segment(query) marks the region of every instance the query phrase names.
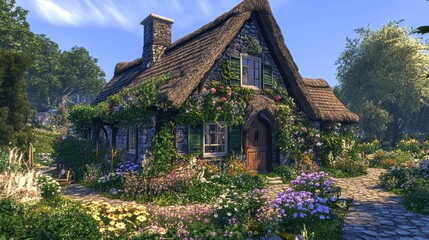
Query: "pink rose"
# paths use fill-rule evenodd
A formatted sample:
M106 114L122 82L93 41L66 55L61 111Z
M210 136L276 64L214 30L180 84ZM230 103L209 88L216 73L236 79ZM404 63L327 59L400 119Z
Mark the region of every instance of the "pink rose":
M231 87L229 86L226 87L227 90L231 90Z
M274 97L275 101L278 101L282 99L282 97L278 95Z
M228 97L231 97L232 95L231 91L230 93L229 91L227 94Z
M219 105L217 108L218 111L222 109Z
M211 93L216 93L216 89L214 88L212 88L210 89Z
M226 102L227 100L227 98L223 97L221 99L222 102Z
M220 89L224 89L224 86L222 85L219 86Z

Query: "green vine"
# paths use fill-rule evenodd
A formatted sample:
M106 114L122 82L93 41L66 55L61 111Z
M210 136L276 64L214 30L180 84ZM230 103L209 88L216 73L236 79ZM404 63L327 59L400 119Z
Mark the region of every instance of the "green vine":
M250 38L247 43L247 46L248 54L254 55L256 56L260 56L262 53L262 48L258 39L254 38Z

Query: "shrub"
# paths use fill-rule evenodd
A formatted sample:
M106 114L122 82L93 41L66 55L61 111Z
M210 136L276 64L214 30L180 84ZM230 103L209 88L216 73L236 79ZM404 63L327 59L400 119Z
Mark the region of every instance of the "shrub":
M410 138L405 138L401 140L400 141L398 144L398 148L402 151L407 152L418 153L420 150L420 144L418 140Z
M92 140L88 140L80 139L73 137L67 137L67 138L58 142L54 146L54 157L57 163L63 164L65 168L72 168L76 175L76 179L80 179L84 177L85 167L88 164L101 162L95 155L95 142Z
M382 187L384 187L389 190L399 189L402 185L410 179L410 173L409 169L402 167L398 166L400 167L393 167L388 170L385 174L383 172L380 176L380 183Z
M44 175L40 175L37 179L37 185L41 192L41 196L46 199L52 199L57 197L60 195L61 191L60 187L58 182L51 177L49 176Z
M403 204L409 209L427 214L429 214L429 180L424 179L420 178L414 178L409 181L403 185L404 191L404 199Z
M98 222L91 217L91 215L86 212L79 203L63 198L59 198L55 201L43 201L33 206L29 207L25 220L28 224L27 237L34 239L50 239L54 240L77 239L101 239L101 235L98 230Z
M292 167L285 165L275 166L272 172L274 174L282 178L282 181L287 182L288 182L297 176L296 175L296 174Z
M327 168L329 172L330 171L332 170L333 176L338 177L351 177L360 176L366 174L367 170L367 166L359 159L354 160L354 159L347 157L343 157L338 159L337 159L333 165L329 168Z
M7 198L2 198L0 201L0 238L11 239L17 239L25 235L25 226L23 220L22 222L22 217L25 212L24 208L22 204L17 203L11 199Z

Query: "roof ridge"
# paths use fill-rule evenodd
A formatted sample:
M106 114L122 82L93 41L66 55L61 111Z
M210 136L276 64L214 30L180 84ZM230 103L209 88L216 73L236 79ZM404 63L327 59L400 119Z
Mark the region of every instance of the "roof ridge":
M269 5L268 0L244 0L239 4L229 11L221 15L214 20L201 27L195 31L177 40L169 46L166 50L166 52L171 51L185 43L191 40L220 25L226 21L230 18L236 15L239 15L246 12L252 12L258 10L269 10Z

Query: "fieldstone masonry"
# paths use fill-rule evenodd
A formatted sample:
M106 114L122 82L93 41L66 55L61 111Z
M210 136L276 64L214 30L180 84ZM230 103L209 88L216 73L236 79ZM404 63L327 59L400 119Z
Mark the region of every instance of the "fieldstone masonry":
M140 23L144 26L144 40L143 53L142 55L143 61L142 63L145 68L151 62L157 61L162 55L166 49L171 43L172 30L171 26L174 22L173 20L153 14L151 14Z

